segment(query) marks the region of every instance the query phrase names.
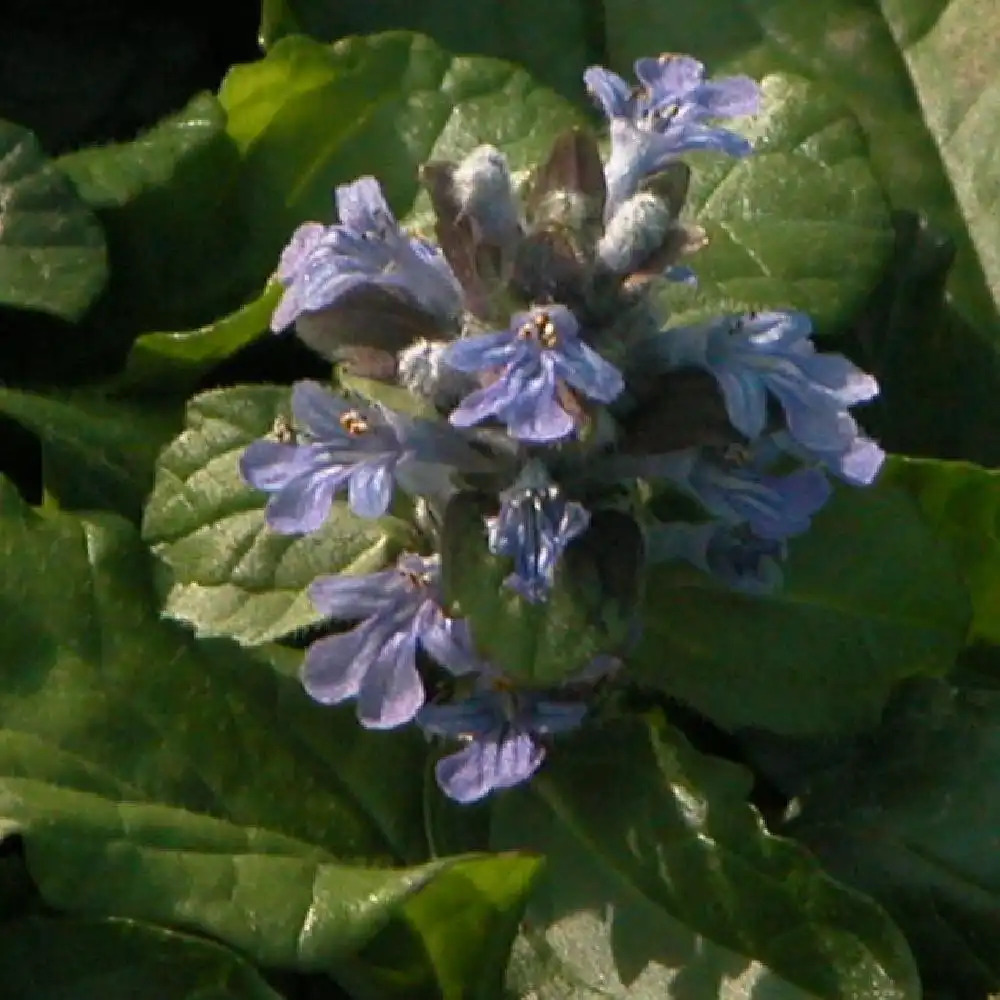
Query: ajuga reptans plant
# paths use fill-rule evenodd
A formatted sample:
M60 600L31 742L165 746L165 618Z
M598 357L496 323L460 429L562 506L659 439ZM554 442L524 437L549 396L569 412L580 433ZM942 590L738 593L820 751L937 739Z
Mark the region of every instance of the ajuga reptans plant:
M301 675L309 695L326 705L355 700L360 725L378 730L411 724L458 746L436 765L440 787L464 803L531 778L557 735L587 723L595 690L614 674L626 675L643 570L651 561L684 560L726 587L761 595L779 586L788 540L804 532L831 494L830 475L860 487L874 481L884 457L880 447L862 434L849 409L874 397L877 383L842 356L816 351L807 315L786 311L722 316L695 327L673 327L654 305L657 282L697 280L683 261L705 243L704 231L679 219L690 177L681 155L695 149L732 157L751 156L751 143L724 123L757 113L761 92L746 76L707 80L698 60L671 54L636 62L637 87L601 67L590 68L583 80L609 122L609 154L602 160L596 138L582 130L563 134L518 190L502 151L486 145L459 162L428 162L420 174L436 215L433 241L403 230L371 176L337 188L335 224L306 223L293 234L276 274L285 291L271 323L276 333L293 326L302 341L340 366L339 390L304 381L292 387L292 425L250 446L240 460L243 478L269 495L265 519L277 533L310 533L322 526L339 494L359 518L405 512L419 528L423 544L380 573L318 577L308 590L313 604L336 628L309 646Z

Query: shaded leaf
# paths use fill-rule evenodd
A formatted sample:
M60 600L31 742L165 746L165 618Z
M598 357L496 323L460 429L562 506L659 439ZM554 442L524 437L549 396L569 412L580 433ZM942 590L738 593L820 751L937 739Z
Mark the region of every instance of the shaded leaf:
M107 259L104 235L96 217L77 196L66 179L45 156L32 133L13 123L0 120L0 304L49 313L66 320L78 320L97 296L107 280Z
M61 398L0 387L0 409L36 434L42 449L43 491L63 508L74 510L90 509L115 511L137 522L141 517L145 500L153 484L154 463L159 450L176 431L180 416L169 407L145 407L83 391L60 394Z
M6 927L0 938L0 961L4 969L4 991L9 1000L123 1000L148 994L154 982L157 1000L280 1000L279 996L239 955L210 942L124 920L85 921L34 918L20 921Z
M722 728L757 727L788 735L854 730L875 722L894 684L905 676L947 672L964 642L969 619L968 600L950 550L923 521L911 500L887 484L869 490L842 488L804 536L792 540L784 586L771 596L746 596L714 586L707 575L671 564L653 567L648 578L643 637L629 664L633 678L690 704Z
M288 387L252 386L208 392L194 398L187 410L187 429L160 455L155 486L146 509L144 534L156 553L172 568L174 581L164 611L194 626L199 635L227 636L252 645L284 636L323 619L306 594L308 585L318 576L339 572L363 574L384 568L413 537L411 527L392 516L370 521L353 515L343 501L336 502L324 527L308 536L279 535L265 526L263 509L268 495L247 485L239 475L238 458L251 442L271 433L277 418L291 418Z
M772 75L763 80L763 110L744 130L755 146L754 154L742 160L709 153L687 156L693 174L682 219L704 228L709 244L689 262L699 276L697 289L671 283L661 295L678 324L719 314L772 308L793 308L809 312L820 331L833 329L851 318L878 282L891 256L893 236L886 201L867 161L864 135L847 109L821 89L794 75Z
M926 681L914 684L895 701L878 732L849 759L816 778L802 801L800 814L786 828L810 847L835 876L880 900L906 932L920 961L928 989L952 989L966 996L996 991L1000 982L997 943L1000 939L1000 870L997 860L996 832L1000 819L1000 801L989 778L1000 763L1000 694L995 690L957 691L944 684ZM991 653L995 671L998 653Z
M530 786L499 798L494 809L492 842L495 847L525 846L546 851L552 861L526 913L526 932L516 948L511 972L515 984L535 989L544 1000L561 996L646 998L681 995L704 1000L721 996L774 995L784 998L918 997L921 989L904 939L885 914L867 899L831 880L799 845L769 835L753 809L745 803L751 779L741 768L696 753L662 721L618 721L556 745L551 761Z

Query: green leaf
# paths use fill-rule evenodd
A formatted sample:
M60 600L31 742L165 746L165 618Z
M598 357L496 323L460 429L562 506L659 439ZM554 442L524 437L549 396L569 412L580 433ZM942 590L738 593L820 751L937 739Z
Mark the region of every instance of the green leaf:
M599 18L577 0L551 0L543 6L528 0L485 0L473 6L458 0L430 0L418 5L401 0L384 0L377 4L360 4L337 0L263 0L259 41L267 49L285 35L302 33L327 43L347 35L363 35L394 28L405 28L431 36L441 46L457 53L485 55L509 59L522 65L541 82L575 100L581 95L583 68L599 59L604 40Z
M921 989L903 936L872 902L831 880L799 845L767 834L757 813L744 802L752 781L748 773L733 765L695 753L675 732L657 720L633 720L590 731L556 746L550 765L526 788L500 798L493 809L493 847L529 847L547 852L551 863L525 914L527 932L516 950L511 973L520 987L533 986L545 1000L559 996L648 998L680 995L708 1000L738 989L743 994L854 999L888 997L917 998Z
M236 252L241 222L235 213L233 191L239 160L234 144L225 131L226 115L213 95L200 93L184 108L133 141L81 150L59 158L58 166L70 176L83 200L97 212L108 233L111 279L98 319L102 334L130 339L138 330L181 329L196 325L236 307L254 289L236 280L229 262Z
M642 541L636 524L627 516L614 511L595 511L588 532L566 548L557 566L553 586L545 602L532 603L525 600L504 582L513 569L512 560L489 553L484 518L496 514L496 503L467 492L454 497L447 508L442 536L442 588L452 614L469 618L477 646L484 657L506 673L527 684L552 685L587 667L598 655L619 653L629 637L631 619L637 603Z
M837 327L853 315L878 282L891 256L893 236L884 196L867 162L864 135L845 107L821 89L795 76L773 75L763 79L763 112L745 131L756 147L753 155L738 160L711 153L688 158L694 170L684 214L706 230L710 244L690 260L699 278L696 290L677 285L666 290L663 296L679 324L724 312L771 308L798 308L811 314L820 331Z
M0 937L0 963L4 969L4 991L8 1000L118 1000L150 994L153 983L158 1000L280 1000L279 996L241 957L217 944L124 920L65 920L34 918L7 925Z
M919 506L925 521L943 541L950 545L972 601L973 615L969 638L1000 642L1000 473L967 463L895 458L886 470L887 480L911 495Z
M322 619L308 597L307 586L318 576L342 572L363 574L384 568L414 538L410 526L392 517L371 520L355 517L343 502L336 502L324 528L307 536L283 536L269 530L264 521L265 494L242 482L237 461L247 444L270 433L277 418L290 416L289 389L275 386L256 386L212 391L193 398L187 410L187 429L164 451L158 464L156 482L146 510L144 534L156 553L172 568L174 581L164 612L193 625L200 636L228 636L247 644L258 644L289 634Z
M632 59L666 49L693 53L708 64L713 74L742 70L758 75L775 71L799 73L820 83L851 108L864 130L871 167L895 207L926 212L933 223L958 240L958 258L949 288L962 314L976 326L1000 330L997 308L1000 303L1000 215L996 210L1000 187L1000 167L990 152L1000 141L1000 90L995 43L1000 34L1000 15L990 0L919 0L893 4L880 0L830 0L818 6L781 0L678 0L667 5L657 0L603 0L611 66L630 74ZM845 247L845 265L853 266L853 248Z
M133 344L119 383L126 390L143 392L153 395L189 392L206 372L232 354L251 343L269 329L270 317L280 297L280 285L269 284L260 295L234 312L197 329L175 332L146 333L138 337Z
M422 36L393 32L366 38L347 38L329 47L300 36L281 39L260 62L234 67L223 81L219 97L229 117L228 130L243 156L238 189L240 213L248 222L231 254L230 266L249 288L257 288L274 267L295 226L308 219L331 220L331 188L367 173L377 176L398 216L409 214L418 192L417 168L427 160L453 157L485 141L501 146L518 170L547 152L554 134L581 121L578 111L514 66L494 60L453 56Z
M768 597L746 596L715 587L707 575L670 564L652 568L648 585L643 637L628 665L633 678L692 705L723 728L757 727L792 736L857 729L874 723L894 684L908 675L947 672L965 639L969 618L968 599L949 549L924 523L911 500L888 484L866 489L841 488L806 535L792 540L784 587Z
M994 690L957 691L939 682L914 683L894 702L880 730L850 759L815 778L798 815L787 830L805 842L833 874L877 898L895 917L912 942L929 990L951 989L965 995L983 995L1000 987L1000 962L995 944L1000 934L1000 869L996 848L996 832L1000 819L1000 801L990 777L1000 765L1000 693ZM995 670L997 651L991 651Z
M98 295L108 277L104 235L96 218L74 193L72 186L45 156L30 130L0 119L0 304L45 312L69 321L79 319Z
M43 487L46 494L65 509L95 509L115 511L138 522L153 481L154 462L161 447L176 432L180 417L169 408L159 409L106 398L91 391L61 392L61 399L0 387L0 409L36 434L41 444L43 463Z
M0 702L0 837L21 836L29 872L46 905L77 914L130 917L211 935L270 967L333 972L376 981L378 968L392 968L392 942L401 920L409 925L428 963L416 973L451 981L468 971L462 937L440 933L444 897L461 902L471 922L488 928L475 954L482 960L520 905L536 864L526 858L447 858L419 865L428 852L422 812L427 748L417 730L376 734L360 728L351 708L335 710L311 703L276 651L248 652L231 643L201 641L157 614L148 556L128 522L108 515L92 519L28 509L9 485L0 482L0 657L6 667ZM450 881L426 901L418 893L440 876Z

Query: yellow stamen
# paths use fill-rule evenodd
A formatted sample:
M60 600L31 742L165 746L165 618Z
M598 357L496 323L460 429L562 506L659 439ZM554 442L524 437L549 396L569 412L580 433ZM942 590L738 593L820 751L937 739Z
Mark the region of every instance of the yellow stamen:
M368 423L362 415L356 410L352 410L345 413L341 416L339 421L344 430L352 436L357 436L366 433L369 429Z

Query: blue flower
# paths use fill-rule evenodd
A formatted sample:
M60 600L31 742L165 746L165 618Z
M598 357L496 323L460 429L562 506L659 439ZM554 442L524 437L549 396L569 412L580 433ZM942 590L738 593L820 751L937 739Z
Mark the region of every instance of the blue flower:
M514 559L514 571L504 582L530 602L538 602L544 599L553 583L556 563L567 544L586 530L591 516L581 504L566 500L539 463L531 463L511 489L500 494L501 506L498 515L487 519L489 548L492 553Z
M875 478L885 455L874 442L862 436L856 422L847 412L847 407L870 400L878 394L878 382L839 353L818 353L809 337L812 331L809 317L800 312L769 312L744 316L729 316L701 326L664 330L655 341L660 358L675 367L699 367L711 373L719 384L731 424L749 439L756 439L765 431L769 415L769 397L777 400L783 411L791 451L824 462L834 473L855 484L868 484Z
M388 729L412 721L425 701L425 691L415 663L418 644L446 668L457 674L467 671L473 659L466 621L446 617L439 607L439 558L403 555L395 568L364 576L337 575L319 578L309 586L309 597L317 609L329 619L360 622L353 630L314 641L307 651L302 670L302 683L311 697L324 704L337 704L356 697L358 718L365 728Z
M438 784L447 796L461 803L469 803L482 799L492 791L511 787L527 780L538 770L546 755L546 748L538 738L571 730L579 726L586 713L586 707L582 704L547 700L539 696L493 688L478 693L459 703L425 706L417 717L418 724L429 734L463 739L467 744L463 749L440 760L435 769Z
M611 154L605 168L607 187L606 219L634 192L645 177L658 172L682 153L694 150L715 150L734 156L745 156L752 150L748 140L730 130L706 124L707 120L755 114L760 104L759 86L747 76L737 76L705 81L703 64L690 57L664 54L658 58L640 58L634 66L642 86L632 89L622 77L601 67L590 67L584 74L585 84L610 121Z
M782 541L760 538L724 522L711 521L698 524L676 523L660 525L650 531L648 542L651 561L682 559L731 588L745 593L760 594L770 593L780 587L783 577L781 566L787 554L787 545Z
M271 329L282 331L302 314L320 311L333 305L347 293L363 285L374 285L396 292L446 323L461 311L461 289L443 254L432 244L402 232L374 177L364 177L335 190L339 223L328 227L308 222L296 230L281 257L276 277L286 290L272 317Z
M468 427L493 417L505 423L511 436L523 441L545 443L563 439L572 433L576 423L562 403L567 402L567 385L591 399L607 403L619 396L625 386L620 372L587 345L578 335L578 324L572 313L564 306L554 305L514 314L508 330L468 337L451 343L444 353L444 361L461 372L487 372L492 382L467 396L449 418L454 425Z
M812 516L820 510L831 495L831 487L823 472L815 467L799 468L786 475L775 475L761 470L767 465L773 451L770 442L763 442L760 451L723 464L695 449L657 456L645 459L645 474L665 477L697 500L713 515L732 526L746 525L760 539L779 541L808 531Z
M291 444L268 440L257 440L246 449L240 459L240 475L252 486L272 494L264 511L268 526L282 534L308 533L320 528L328 516L336 493L346 486L350 509L361 517L377 517L386 513L392 500L395 479L413 492L427 493L446 489L449 475L448 460L461 457L446 428L377 407L359 407L329 392L316 382L304 381L292 387L292 410L297 427L303 432L305 443Z

